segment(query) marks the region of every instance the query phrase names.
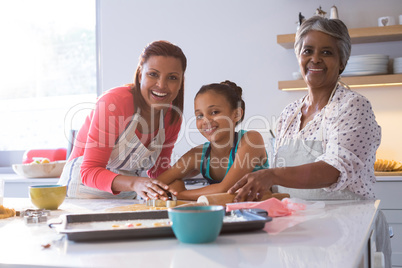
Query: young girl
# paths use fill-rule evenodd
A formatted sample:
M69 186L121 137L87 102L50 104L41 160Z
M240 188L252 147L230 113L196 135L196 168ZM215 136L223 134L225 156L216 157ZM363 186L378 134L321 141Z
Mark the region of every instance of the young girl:
M247 131L241 130L235 133L235 127L244 119L245 104L242 98L242 89L232 82L225 81L219 84L215 83L203 86L196 95L194 102L197 129L207 138L208 142L192 149L180 158L175 165L158 177L157 179L166 184L170 184L170 188L178 192L177 197L180 199L191 200L195 200L201 195L226 192L230 188L240 179L248 173L258 170L268 168L268 161L263 139L260 133L253 131ZM180 184L172 184L175 180L179 180L189 175L193 176L200 173L211 184L195 190L186 190L182 187L176 187Z

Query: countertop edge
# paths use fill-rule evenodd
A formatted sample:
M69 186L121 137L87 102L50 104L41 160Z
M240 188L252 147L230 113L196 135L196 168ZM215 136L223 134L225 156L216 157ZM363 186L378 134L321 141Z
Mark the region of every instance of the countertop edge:
M379 182L384 182L388 181L397 182L402 182L402 176L376 176L376 181Z

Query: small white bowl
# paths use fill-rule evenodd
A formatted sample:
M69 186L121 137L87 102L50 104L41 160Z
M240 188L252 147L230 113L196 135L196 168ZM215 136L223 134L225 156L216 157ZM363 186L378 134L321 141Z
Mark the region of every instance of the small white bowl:
M66 163L66 161L57 161L55 162L46 163L40 164L16 164L12 165L12 167L15 173L19 175L24 177L35 178L55 178L60 177L64 167Z

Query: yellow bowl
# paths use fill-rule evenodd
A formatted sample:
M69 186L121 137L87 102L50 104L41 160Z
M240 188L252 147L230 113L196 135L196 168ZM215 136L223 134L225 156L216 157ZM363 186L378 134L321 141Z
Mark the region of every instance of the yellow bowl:
M33 186L29 186L29 193L31 201L37 208L41 209L56 210L62 204L65 199L67 190L67 186L57 185L37 185Z
M60 177L61 174L66 163L66 161L56 161L58 162L54 162L39 164L16 164L12 165L12 167L15 173L19 175L24 177L37 178L56 178Z

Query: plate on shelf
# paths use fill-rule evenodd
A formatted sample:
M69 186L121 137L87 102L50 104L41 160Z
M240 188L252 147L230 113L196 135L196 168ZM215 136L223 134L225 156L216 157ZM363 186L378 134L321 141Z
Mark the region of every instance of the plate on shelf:
M397 69L395 70L394 68L394 74L402 74L402 68L401 69Z
M347 72L342 73L342 76L361 76L374 75L387 74L387 71L377 72L379 71L358 71L354 72Z
M388 67L389 57L386 55L368 54L370 55L365 55L351 56L342 75L345 76L363 76L367 75L386 74L388 73Z
M394 61L393 65L394 73L402 73L402 58L397 58L401 60L400 61L396 61L396 58Z

